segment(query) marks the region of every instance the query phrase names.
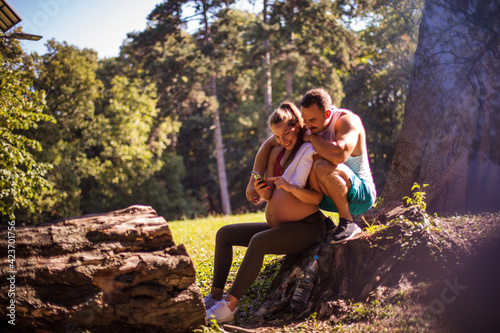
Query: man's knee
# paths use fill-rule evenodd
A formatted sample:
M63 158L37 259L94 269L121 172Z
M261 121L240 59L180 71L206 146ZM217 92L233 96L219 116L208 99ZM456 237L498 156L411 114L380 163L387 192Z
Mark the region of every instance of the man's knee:
M331 177L334 173L336 169L336 165L335 165L328 161L324 159L321 158L314 161L313 167L316 174L318 178L320 178Z
M314 170L317 176L320 181L331 180L334 178L339 177L344 178L344 175L342 170L340 166L332 163L324 159L318 159L313 163Z
M323 184L337 184L347 188L348 191L351 185L348 172L344 169L348 167L343 164L336 165L324 159L319 159L315 161L313 166L315 171L319 182Z

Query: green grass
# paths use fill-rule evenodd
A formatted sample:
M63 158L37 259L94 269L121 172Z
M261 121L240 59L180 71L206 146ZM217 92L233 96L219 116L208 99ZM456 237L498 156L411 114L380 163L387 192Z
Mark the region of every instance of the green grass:
M265 215L263 212L228 216L213 216L193 220L175 221L169 222L169 226L172 232L174 240L177 245L184 244L188 253L193 261L197 276L197 284L200 289L202 296L205 297L210 291L213 275L213 265L216 233L222 226L230 224L252 222L265 222ZM256 280L239 302L236 317L236 321L244 321L257 311L260 305L265 299L268 290L276 274L281 266L281 263L277 259L283 256L275 255L266 255L261 272ZM234 280L239 267L246 251L246 247L233 247L233 263L228 278L225 290L226 293L231 286ZM215 332L209 329L208 332Z
M265 216L263 212L257 213L249 213L241 215L221 216L213 216L193 220L175 221L168 222L176 244L184 244L188 253L192 259L197 273L197 283L203 296L206 296L210 290L213 274L213 265L215 245L215 237L218 229L225 225L238 223L253 222L265 222ZM235 247L233 253L233 263L226 288L227 289L233 281L238 268L245 254L246 248L240 247ZM266 256L265 265L271 261L277 256Z
M184 244L188 253L193 260L195 269L197 273L197 283L204 298L209 293L213 275L213 265L215 245L215 237L218 229L225 225L238 223L255 222L266 222L264 211L257 213L248 213L240 215L220 216L212 216L191 220L170 221L169 226L172 232L174 240L177 245ZM233 264L228 279L226 290L230 287L235 277L238 268L245 254L246 248L242 247L234 247L233 254ZM269 277L259 277L256 283L252 286L247 294L247 299L242 299L240 303L240 307L250 302L248 296L252 297L252 292L257 293L261 297L266 288L270 285ZM273 278L275 273L279 268L279 263L274 259L282 257L275 255L266 255L263 267L261 272L266 271L266 276L270 274ZM338 224L338 217L336 213L323 212L330 217Z
M266 222L265 213L262 211L255 213L248 213L239 215L219 216L212 216L190 220L169 221L169 226L172 232L174 240L177 245L184 244L190 257L192 258L197 275L197 283L204 298L209 293L212 281L213 273L213 265L215 245L215 237L218 229L225 225L238 223L255 222ZM281 265L274 260L282 256L272 255L266 255L261 272L266 272L265 276L260 276L243 299L240 302L239 307L251 309L252 307L250 303L260 300L265 294L271 282L271 279L275 274ZM234 247L233 252L233 262L226 287L226 291L230 288L246 251L245 247ZM326 215L331 217L335 223L338 223L338 213L322 212Z

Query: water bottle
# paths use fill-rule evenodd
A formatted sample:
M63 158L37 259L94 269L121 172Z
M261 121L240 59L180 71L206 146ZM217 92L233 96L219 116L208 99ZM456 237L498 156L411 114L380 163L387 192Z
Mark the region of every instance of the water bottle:
M318 256L314 255L312 259L306 262L304 269L304 273L297 286L292 297L291 304L291 308L298 309L305 305L310 295L314 285L314 283L318 274Z

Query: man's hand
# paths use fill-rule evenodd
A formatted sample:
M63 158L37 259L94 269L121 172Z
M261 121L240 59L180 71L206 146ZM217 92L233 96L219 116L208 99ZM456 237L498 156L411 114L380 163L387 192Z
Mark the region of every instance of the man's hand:
M305 131L303 136L303 140L306 142L310 142L311 132L309 129Z

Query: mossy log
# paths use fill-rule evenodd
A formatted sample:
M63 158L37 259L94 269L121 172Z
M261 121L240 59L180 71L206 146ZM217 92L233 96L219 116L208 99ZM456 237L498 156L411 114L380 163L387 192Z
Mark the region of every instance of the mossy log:
M4 324L3 328L19 331L52 332L81 332L88 330L92 332L184 332L205 323L205 311L200 292L195 282L196 275L192 261L183 245L175 245L167 222L150 207L136 205L125 209L104 214L88 215L35 226L17 226L15 232L15 270L8 266L7 250L0 254L0 296L3 305L15 300L15 326ZM0 230L1 248L7 249L7 229ZM8 297L11 284L6 279L15 275L15 297ZM0 312L1 318L8 318L7 307L2 305Z

